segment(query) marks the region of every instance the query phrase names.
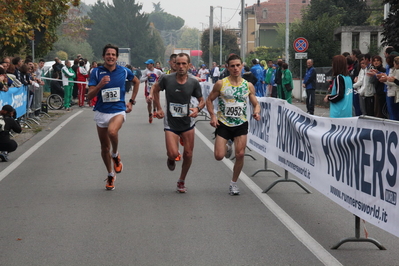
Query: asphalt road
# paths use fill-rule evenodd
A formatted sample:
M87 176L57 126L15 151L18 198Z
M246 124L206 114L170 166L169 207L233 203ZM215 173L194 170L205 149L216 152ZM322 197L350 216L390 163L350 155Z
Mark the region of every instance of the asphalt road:
M186 182L188 194L176 194L175 189L180 170L181 162L177 163L176 171L170 172L167 168L162 120L156 120L149 125L144 98L141 90L137 103L120 132L120 153L125 168L117 177L115 191L105 191L106 171L100 156L100 148L92 112L89 108L78 109L66 114L19 147L7 163L0 163L0 213L0 265L279 265L399 265L398 238L369 224L362 224L361 236L365 226L370 236L381 242L388 250L381 251L369 243L345 243L337 251L330 248L343 238L355 236L355 217L310 187L312 193L308 194L294 183L280 183L266 194L261 191L279 178L273 172L261 172L254 177L250 177L256 170L264 167L264 159L254 152L248 151L256 160L246 156L244 170L239 182L241 196L228 196L228 188L233 160L214 161L212 131L208 121L198 121L193 163ZM270 163L269 167L284 175L284 170Z

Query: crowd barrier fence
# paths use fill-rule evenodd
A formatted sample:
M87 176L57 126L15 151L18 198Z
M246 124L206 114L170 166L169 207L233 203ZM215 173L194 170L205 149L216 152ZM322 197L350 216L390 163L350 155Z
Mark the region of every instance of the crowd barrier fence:
M286 180L289 172L356 216L355 223L356 237L345 239L333 247L337 248L342 244L349 241L360 242L371 242L381 249L386 249L377 241L370 238L364 239L359 237L358 231L360 218L394 235L399 236L397 196L399 189L398 175L399 153L399 123L391 120L376 119L368 117L358 117L337 119L309 115L297 107L281 99L269 98L258 98L261 108L261 120L257 121L250 116L249 123L248 146L258 153L286 171ZM253 112L250 105L249 113Z

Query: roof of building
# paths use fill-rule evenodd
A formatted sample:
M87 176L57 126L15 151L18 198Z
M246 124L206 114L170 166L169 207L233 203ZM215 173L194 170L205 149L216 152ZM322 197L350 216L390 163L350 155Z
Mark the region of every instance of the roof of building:
M246 12L251 12L255 11L256 15L257 23L260 24L267 24L286 23L286 0L270 0L263 2L259 3L259 7L256 2L254 5L246 7ZM302 15L301 10L309 4L311 0L289 0L289 11L290 17L289 21L291 23L298 19L301 19ZM266 10L266 17L264 17L264 10Z

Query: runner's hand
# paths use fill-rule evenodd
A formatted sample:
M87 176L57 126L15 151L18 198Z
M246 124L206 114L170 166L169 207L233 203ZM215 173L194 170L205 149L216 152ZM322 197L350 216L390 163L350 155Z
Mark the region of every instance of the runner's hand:
M217 128L219 125L219 123L216 117L217 116L212 116L214 117L211 117L210 125L213 127Z
M164 114L163 110L157 110L156 114L156 118L160 119L164 118L165 114Z

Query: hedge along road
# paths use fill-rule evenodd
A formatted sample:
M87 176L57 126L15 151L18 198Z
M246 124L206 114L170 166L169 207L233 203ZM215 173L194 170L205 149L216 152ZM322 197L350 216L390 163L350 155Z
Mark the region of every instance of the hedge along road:
M315 191L311 194L307 194L294 184L279 184L266 194L261 194L262 190L278 178L273 173L263 173L251 178L247 177L263 166L263 159L251 152L257 160L246 157L244 171L239 182L241 195L234 197L228 196L228 186L231 176L232 161L228 160L218 162L213 159L212 129L207 121L198 121L193 164L187 179L188 194L178 194L174 192L181 162L177 163L176 172L170 172L166 166L166 153L164 143L163 123L159 119L149 125L144 98L140 93L137 104L120 131L120 152L124 165L124 171L117 176L115 191L105 191L105 170L101 160L99 143L92 113L88 108L76 109L50 125L51 131L42 131L20 147L15 153L10 155L11 161L0 165L2 211L0 242L3 248L0 257L0 264L5 265L169 265L261 265L394 265L399 258L394 251L399 243L397 238L368 224L367 229L371 237L377 238L388 250L382 252L369 243L346 243L337 250L329 249L342 238L354 236L354 216ZM273 168L283 174L283 170L269 164Z

